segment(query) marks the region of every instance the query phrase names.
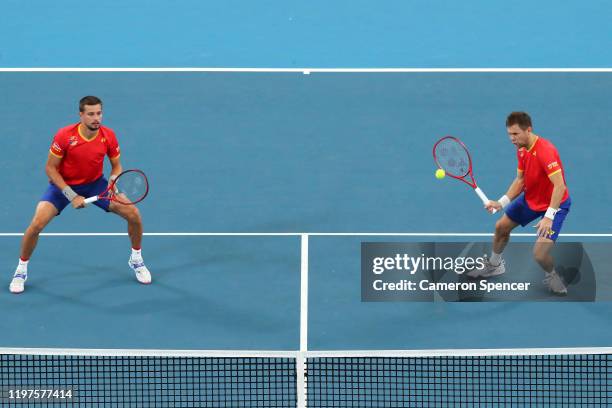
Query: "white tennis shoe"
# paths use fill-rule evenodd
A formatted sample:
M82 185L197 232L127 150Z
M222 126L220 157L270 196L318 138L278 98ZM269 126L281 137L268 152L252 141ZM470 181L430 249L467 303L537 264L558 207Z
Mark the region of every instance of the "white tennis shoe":
M500 275L505 273L505 261L502 259L499 265L494 265L490 263L489 258L485 262L485 267L481 269L474 269L466 273L466 275L472 278L486 278Z
M140 283L145 284L150 284L152 281L151 273L145 265L143 259L134 258L130 257L128 264L130 268L134 271L136 278Z
M19 294L25 291L25 283L27 279L27 272L25 272L17 270L14 275L9 287L10 292L15 294Z
M549 289L552 293L559 295L567 295L567 289L561 277L554 271L550 273L547 273L543 282Z

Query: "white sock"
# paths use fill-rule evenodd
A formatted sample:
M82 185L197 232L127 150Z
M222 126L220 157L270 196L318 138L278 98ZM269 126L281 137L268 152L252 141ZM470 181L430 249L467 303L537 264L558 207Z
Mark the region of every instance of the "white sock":
M29 260L23 261L20 257L19 262L16 271L16 273L20 273L27 274L27 267Z
M142 259L142 253L141 255L142 250L141 249L137 250L132 248L131 258L134 259Z
M492 264L490 265L499 266L502 260L501 254L495 253L497 252L492 251L489 261Z

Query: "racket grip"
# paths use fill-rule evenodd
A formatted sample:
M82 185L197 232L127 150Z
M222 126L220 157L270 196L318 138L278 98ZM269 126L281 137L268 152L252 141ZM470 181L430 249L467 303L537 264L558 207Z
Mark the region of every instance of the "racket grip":
M487 197L485 193L478 187L475 187L474 189L476 193L485 205L490 201ZM497 212L497 208L492 211L492 214L494 214Z
M84 201L85 204L89 204L94 202L98 200L98 196L91 196L93 197L86 198Z

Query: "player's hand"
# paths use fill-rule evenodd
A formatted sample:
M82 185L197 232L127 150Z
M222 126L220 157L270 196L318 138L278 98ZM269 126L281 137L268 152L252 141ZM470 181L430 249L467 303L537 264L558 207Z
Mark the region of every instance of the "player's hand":
M118 187L114 186L113 187L110 191L109 189L109 196L111 196L119 193ZM113 183L113 181L110 181L107 186L107 190Z
M85 198L81 196L78 196L74 198L71 203L72 203L73 208L77 209L84 208L86 204L85 203Z
M537 236L539 237L550 238L550 236L555 232L551 229L553 221L547 217L543 217L536 225L537 231Z
M486 205L485 203L485 208L488 212L492 214L494 210L498 211L502 209L502 205L497 201L495 201L489 200Z

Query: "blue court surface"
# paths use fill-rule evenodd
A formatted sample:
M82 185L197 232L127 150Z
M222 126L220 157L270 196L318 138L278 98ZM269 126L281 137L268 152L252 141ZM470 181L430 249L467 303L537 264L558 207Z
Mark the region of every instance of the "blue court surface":
M0 267L6 276L0 294L0 347L298 350L300 346L300 233L310 233L308 349L403 349L602 346L611 344L610 302L470 303L362 303L360 297L359 246L363 241L470 240L453 234L492 232L496 217L486 214L475 194L458 181L435 179L431 148L436 139L449 134L462 138L473 153L476 180L490 198L502 195L515 175L516 155L503 122L510 110L526 110L533 116L535 132L553 141L561 155L573 204L563 234L611 234L612 226L607 215L612 192L605 180L606 166L612 159L609 138L612 85L611 73L391 73L205 72L178 73L166 72L2 72L0 82L5 103L0 106L0 148L5 157L0 164L0 182L7 189L0 205ZM55 130L78 120L76 103L85 93L100 96L105 104L104 123L117 131L124 168L142 168L150 178L151 194L140 206L147 233L161 234L144 237L143 253L155 280L151 286L138 285L127 265L130 244L126 236L94 234L125 232L123 220L96 209L66 210L45 231L51 233L95 233L83 236L43 236L31 261L26 293L16 297L7 290L18 257L20 235L27 225L47 182L43 167ZM369 237L366 233L451 233L447 236ZM561 241L609 242L610 236L561 237ZM290 235L210 236L185 233L294 233ZM347 236L319 236L336 232L355 233ZM530 226L516 232L533 233Z
M612 398L612 313L609 259L612 224L608 215L612 194L606 175L612 156L609 139L612 86L611 7L609 1L572 2L519 0L511 2L433 0L347 1L183 1L174 3L139 0L92 3L5 0L0 6L0 177L4 193L0 205L0 311L0 405L15 405L6 393L17 388L73 386L77 395L73 401L51 401L44 406L189 407L284 406L333 407L608 406ZM551 140L559 150L573 204L558 242L589 251L591 274L581 266L563 299L546 293L528 248L534 238L531 226L518 230L506 254L509 270L495 282L513 280L516 264L536 285L538 300L448 302L439 292L426 301L362 302L363 245L385 243L481 248L489 244L497 216L488 216L474 192L454 179L435 180L431 148L445 134L460 137L472 152L477 183L491 199L503 195L516 173L516 156L503 123L508 112L525 110L534 118L534 132ZM139 285L128 266L129 244L123 221L96 208L68 209L48 226L30 263L26 293L16 296L7 289L18 258L21 236L48 181L43 168L55 130L78 120L77 100L90 93L104 100L104 123L118 133L124 168L140 168L149 175L151 194L139 206L146 227L142 253L153 274L153 285ZM383 67L404 72L380 72Z
M537 1L519 0L503 4L486 0L459 2L451 0L388 0L383 3L365 0L312 0L308 2L269 0L255 2L242 0L224 1L183 0L178 4L157 1L133 0L128 3L118 0L84 4L78 0L63 0L61 7L39 0L4 0L0 15L0 38L6 38L0 49L0 67L339 67L485 67L610 67L612 52L610 45L610 3L605 0L583 2L544 0Z

